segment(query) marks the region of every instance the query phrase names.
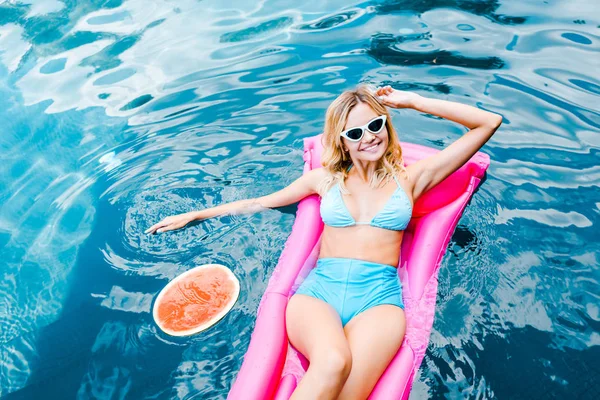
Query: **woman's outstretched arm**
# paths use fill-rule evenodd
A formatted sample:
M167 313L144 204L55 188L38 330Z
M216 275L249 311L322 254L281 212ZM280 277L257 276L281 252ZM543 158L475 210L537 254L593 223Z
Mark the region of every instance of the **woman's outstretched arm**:
M490 138L502 123L502 117L497 114L459 103L422 97L414 93L395 90L388 86L378 89L377 93L384 104L391 107L400 108L410 108L456 122L470 129L468 132L437 154L421 160L411 165L407 168L413 184L413 197L415 201L419 196L435 186L467 162Z
M308 172L297 179L285 188L271 194L257 198L240 200L210 208L176 215L167 217L150 227L144 232L148 234L161 233L182 228L193 221L202 220L222 215L244 214L257 212L269 208L274 208L286 206L295 203L308 196L316 193L317 185L324 176L325 171L322 167Z

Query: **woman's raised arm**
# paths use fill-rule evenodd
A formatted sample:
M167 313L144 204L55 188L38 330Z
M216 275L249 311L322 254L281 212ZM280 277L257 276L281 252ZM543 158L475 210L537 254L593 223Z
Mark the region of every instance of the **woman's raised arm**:
M167 217L147 229L144 233L148 234L161 233L182 228L193 221L206 219L222 215L227 215L253 213L269 208L274 208L286 206L297 202L310 195L315 194L318 184L325 176L325 170L322 168L317 168L303 175L286 187L278 191L268 195L257 198L240 200L210 208L176 215Z
M467 133L438 153L414 163L407 168L413 184L413 197L415 201L419 196L435 186L467 162L490 138L502 123L502 119L500 115L463 104L448 101L426 98L410 92L397 91L388 86L378 89L377 93L384 104L391 107L400 108L410 108L456 122L470 129Z

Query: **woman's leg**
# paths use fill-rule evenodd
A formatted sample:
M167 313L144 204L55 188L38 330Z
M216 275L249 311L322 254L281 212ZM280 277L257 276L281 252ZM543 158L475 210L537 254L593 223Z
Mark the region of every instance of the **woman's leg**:
M339 396L339 400L358 399L367 399L377 382L400 347L405 334L406 324L404 310L396 305L383 304L368 309L353 317L344 328L345 333L348 340L352 355L352 367L351 372Z
M310 364L307 372L292 395L291 400L304 399L336 399L349 375L352 365L351 352L342 326L340 317L333 307L321 300L307 295L297 294L290 299L286 312L286 324L288 336L291 344L309 360Z

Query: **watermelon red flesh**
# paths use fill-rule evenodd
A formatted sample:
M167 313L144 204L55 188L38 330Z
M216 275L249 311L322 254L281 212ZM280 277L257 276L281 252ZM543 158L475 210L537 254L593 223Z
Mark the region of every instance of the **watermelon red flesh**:
M157 307L157 313L158 321L163 328L172 331L183 331L195 328L206 323L221 312L232 300L236 293L236 287L230 276L222 268L212 267L200 269L187 277L171 287L164 293L160 302Z

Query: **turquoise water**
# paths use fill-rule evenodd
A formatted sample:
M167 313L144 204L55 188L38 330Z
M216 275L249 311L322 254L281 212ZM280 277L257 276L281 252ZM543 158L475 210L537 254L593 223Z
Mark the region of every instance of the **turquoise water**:
M326 107L338 94L360 82L384 84L438 98L459 101L502 114L506 122L483 150L493 158L488 175L461 220L441 269L438 305L430 346L412 392L411 399L600 398L600 289L598 228L600 224L600 112L600 11L590 1L391 1L355 3L336 1L292 6L292 2L200 1L22 1L0 2L0 354L0 395L9 399L53 398L142 399L224 399L239 369L252 332L258 303L294 221L294 206L251 215L216 218L172 234L145 236L143 230L167 215L263 195L282 188L301 175L303 138L321 132ZM176 342L158 332L149 312L154 296L172 278L195 265L215 261L231 267L242 283L241 299L225 320L204 334ZM441 149L465 132L460 126L408 110L391 112L401 139Z

